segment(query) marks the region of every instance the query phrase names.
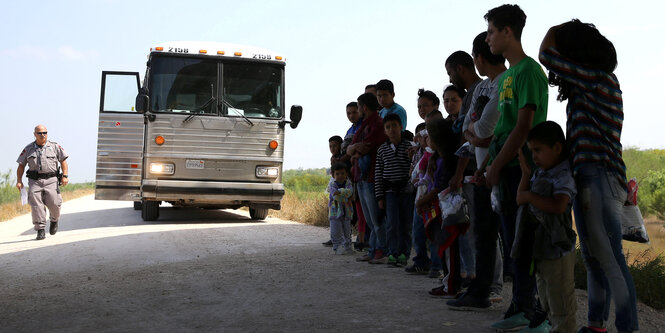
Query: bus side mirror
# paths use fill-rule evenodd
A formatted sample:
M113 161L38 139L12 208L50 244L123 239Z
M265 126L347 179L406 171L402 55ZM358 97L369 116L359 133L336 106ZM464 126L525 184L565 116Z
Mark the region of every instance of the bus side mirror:
M280 128L284 128L285 124L289 123L291 128L294 129L296 128L301 120L302 116L302 106L297 105L293 105L291 108L290 113L290 121L284 120L280 121L279 124Z
M290 113L290 120L291 118L290 125L293 130L297 127L302 118L302 113L303 109L302 106L297 105L293 105L291 108Z
M148 93L146 88L141 88L138 95L137 96L135 102L135 110L140 113L144 113L148 110L149 102L149 98L147 94Z

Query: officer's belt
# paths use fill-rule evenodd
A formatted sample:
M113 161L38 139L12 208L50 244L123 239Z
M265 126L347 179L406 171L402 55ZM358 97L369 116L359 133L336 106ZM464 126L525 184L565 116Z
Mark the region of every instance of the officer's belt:
M54 172L48 173L43 173L41 174L36 172L28 171L26 173L26 177L30 179L36 180L41 179L47 179L58 176L56 175L58 174Z

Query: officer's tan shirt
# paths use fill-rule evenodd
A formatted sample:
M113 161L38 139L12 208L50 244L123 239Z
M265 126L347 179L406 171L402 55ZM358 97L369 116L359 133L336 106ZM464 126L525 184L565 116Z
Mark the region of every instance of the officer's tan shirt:
M28 165L28 170L36 171L41 174L49 173L53 173L57 171L58 163L64 161L69 157L65 152L63 148L55 142L47 141L41 148L34 142L27 145L23 150L17 160L17 163L24 165Z

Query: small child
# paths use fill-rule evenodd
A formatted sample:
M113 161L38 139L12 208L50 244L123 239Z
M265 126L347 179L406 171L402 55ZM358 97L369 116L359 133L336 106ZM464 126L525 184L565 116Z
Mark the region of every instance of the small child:
M551 332L574 332L576 328L576 301L574 289L575 242L576 236L572 228L572 220L571 209L573 200L576 194L576 188L567 156L566 142L563 130L556 122L547 121L534 126L527 136L527 143L537 168L531 177L531 168L525 156L520 152L519 158L522 175L517 194L517 204L521 205L518 215L515 240L511 254L514 259L530 252L536 266L536 277L538 293L543 311L542 316L537 310L531 321L529 328L550 326L544 318L548 315L552 325Z
M386 234L388 253L388 260L374 260L369 263L387 263L396 266L405 266L411 251L411 241L410 237L411 231L411 216L413 209L412 188L409 183L409 173L411 165L411 160L407 152L411 146L410 142L404 135L400 116L396 114L387 114L383 120L384 130L388 140L378 148L375 169L375 195L380 209L385 210L386 220Z
M327 191L329 195L329 214L330 230L333 249L335 253L340 255L353 253L351 242L351 221L353 217L353 187L352 183L348 178L346 164L338 162L331 167L332 177L328 185Z
M331 154L330 163L331 166L337 163L342 161L342 147L343 139L339 136L336 135L329 138L329 149ZM334 245L331 238L325 242L321 242L323 246L330 247ZM332 170L331 168L331 180L333 179Z
M331 166L337 162L341 162L341 158L343 157L342 152L342 146L343 140L340 136L336 135L329 138L329 147L331 155Z

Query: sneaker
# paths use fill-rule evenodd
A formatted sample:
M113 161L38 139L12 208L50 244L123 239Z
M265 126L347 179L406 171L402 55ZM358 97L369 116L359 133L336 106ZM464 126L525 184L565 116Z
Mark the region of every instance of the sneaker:
M490 292L489 297L489 301L493 303L499 303L503 301L503 297L499 294L495 292Z
M410 274L414 274L423 275L428 273L429 271L429 269L423 267L415 264L412 265L405 268L405 272L409 273Z
M348 248L340 247L336 252L337 255L349 255L354 253L354 252L352 248Z
M536 327L530 328L532 327L527 327L519 331L520 333L524 332L525 333L545 333L549 332L552 328L548 320L546 320Z
M360 242L354 242L354 249L357 251L362 252L365 247L366 247L364 243Z
M387 264L389 259L388 257L380 255L368 261L369 264Z
M451 300L447 301L448 308L452 310L463 311L482 311L490 309L491 303L489 299L484 299L475 297L468 293L464 293L461 297Z
M358 262L367 262L371 260L373 258L368 254L366 254L361 257L357 257L356 260Z
M457 293L451 293L445 290L444 286L440 286L432 289L428 292L431 296L436 298L453 299L457 296Z
M441 270L433 269L435 270L430 270L428 276L430 278L438 278L442 275Z
M333 245L333 244L332 240L328 240L327 242L323 242L322 245L326 247L332 247Z
M529 320L525 316L523 312L519 312L507 318L494 323L490 326L493 328L504 332L509 331L518 331L528 326Z
M393 266L397 266L397 258L394 256L389 254L387 264Z
M407 259L405 255L404 254L400 254L397 258L397 265L401 267L402 267L406 266L407 262Z

